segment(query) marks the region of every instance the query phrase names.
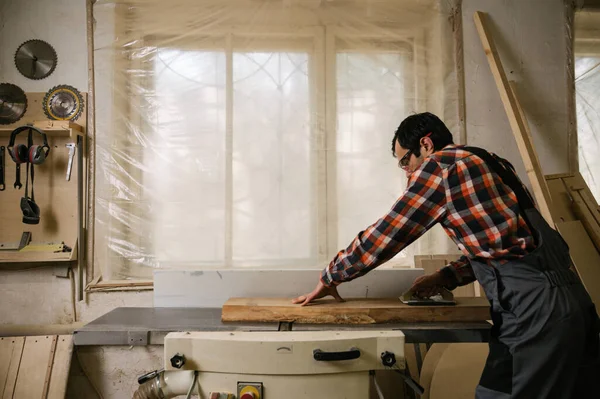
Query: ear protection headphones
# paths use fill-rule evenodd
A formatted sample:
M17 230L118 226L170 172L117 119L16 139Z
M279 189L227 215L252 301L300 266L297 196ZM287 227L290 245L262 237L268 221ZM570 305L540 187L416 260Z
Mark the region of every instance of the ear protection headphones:
M50 150L46 134L37 128L29 125L25 125L17 128L12 131L8 147L8 152L12 159L17 164L27 163L38 164L42 164L48 155ZM34 131L41 135L43 139L43 145L31 145L19 144L15 147L16 136L23 131L27 131L31 132Z
M24 195L21 199L20 205L23 215L23 223L30 224L38 224L40 220L40 208L35 202L33 185L34 179L34 165L38 165L44 162L50 151L46 134L42 131L30 125L26 125L17 128L12 131L8 147L8 152L12 159L17 165L17 172L20 177L20 164L25 163L27 166L25 191ZM28 144L19 144L15 147L15 140L17 135L24 131L28 131ZM41 135L43 139L43 145L33 145L32 134L34 131ZM31 197L29 197L28 187L29 185L29 176L31 176Z

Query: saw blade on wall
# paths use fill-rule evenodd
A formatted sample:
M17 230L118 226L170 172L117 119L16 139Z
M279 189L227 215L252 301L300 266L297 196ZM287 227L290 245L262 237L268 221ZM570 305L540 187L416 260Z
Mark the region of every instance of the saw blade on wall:
M0 124L5 125L17 122L25 114L27 107L27 97L21 88L15 85L7 83L0 83Z
M82 113L84 105L81 93L74 87L67 85L59 85L50 89L46 94L43 100L43 109L48 118L55 120L69 120L73 121L79 118Z
M20 73L26 77L32 79L37 80L45 78L53 72L57 64L57 54L53 47L45 41L35 39L24 42L20 45L15 54L15 64Z

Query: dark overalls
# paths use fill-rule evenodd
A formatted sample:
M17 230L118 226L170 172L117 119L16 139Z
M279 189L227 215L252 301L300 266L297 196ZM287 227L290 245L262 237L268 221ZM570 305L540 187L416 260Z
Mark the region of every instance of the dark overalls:
M535 208L531 199L514 173L503 166L486 151L471 147L464 148L483 159L516 194L525 218L536 239L536 249L522 258L501 264L493 260L487 263L476 260L470 260L474 273L490 301L493 324L489 347L490 351L476 393L477 399L522 398L532 399L553 398L600 398L600 321L593 303L578 277L570 270L571 262L568 246L557 231L552 229Z

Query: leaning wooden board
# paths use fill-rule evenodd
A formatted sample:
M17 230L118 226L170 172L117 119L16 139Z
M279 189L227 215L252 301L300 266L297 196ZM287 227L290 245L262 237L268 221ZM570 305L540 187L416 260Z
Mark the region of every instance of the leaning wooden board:
M49 399L61 399L65 397L73 347L73 335L49 335L47 336L8 337L0 337L0 399L38 398Z
M291 303L291 299L285 298L231 298L222 306L222 322L289 322L319 324L363 324L408 322L481 321L490 319L489 304L486 298L456 298L457 306L413 306L405 305L398 298L378 299L349 299L344 302L337 302L333 299L319 300L313 304L303 307Z

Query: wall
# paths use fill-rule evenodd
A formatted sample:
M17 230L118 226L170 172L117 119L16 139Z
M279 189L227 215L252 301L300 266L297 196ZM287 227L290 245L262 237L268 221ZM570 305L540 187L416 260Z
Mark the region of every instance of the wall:
M475 10L488 11L500 54L510 77L518 82L519 95L531 124L535 144L538 149L542 166L546 174L567 171L567 152L567 78L565 28L564 24L565 12L562 0L463 0L463 13L467 143L489 148L514 162L523 176L524 170L503 107L473 24L472 15ZM3 0L0 4L0 81L18 84L26 91L46 91L55 84L66 83L87 91L86 13L84 0ZM70 280L55 277L51 268L26 271L12 272L0 271L0 324L25 324L68 323L72 321ZM157 368L161 361L161 348L80 348L78 357L90 378L106 399L131 397L136 377L144 371ZM21 42L38 36L50 42L58 51L59 65L53 75L43 81L31 81L21 76L13 66L14 52ZM152 292L100 293L89 295L86 302L78 305L78 320L89 321L118 306L152 306ZM69 397L92 397L92 390L79 364L75 360L69 385Z
M513 162L520 176L525 176L525 171L493 77L473 21L474 11L484 11L488 13L492 32L508 79L517 82L517 93L531 128L533 139L544 174L564 173L568 171L568 124L567 103L568 99L565 9L562 0L463 0L463 27L467 137L467 141L470 145L486 147Z
M88 84L86 22L86 0L54 0L50 1L34 0L1 0L0 5L1 24L0 29L0 82L6 82L18 85L26 92L44 92L57 84L69 84L81 91L87 91ZM14 62L14 54L20 44L31 39L40 39L46 41L52 45L57 53L58 61L56 69L48 78L41 80L31 80L21 75L16 68Z

